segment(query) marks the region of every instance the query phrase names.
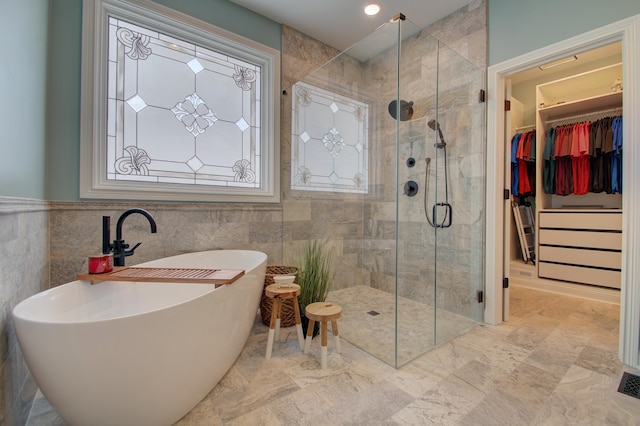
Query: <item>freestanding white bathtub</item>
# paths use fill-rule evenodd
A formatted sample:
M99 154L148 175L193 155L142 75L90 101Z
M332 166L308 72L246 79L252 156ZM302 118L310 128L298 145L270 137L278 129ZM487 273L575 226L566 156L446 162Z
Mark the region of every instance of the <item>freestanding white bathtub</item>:
M69 425L119 425L152 426L171 425L197 405L219 381L237 359L246 342L255 319L263 287L267 256L262 252L235 250L219 250L191 253L152 261L137 266L200 268L244 269L246 274L233 284L216 287L210 284L154 283L108 281L93 285L86 281L74 281L37 294L18 304L12 312L19 344L35 381L49 402Z

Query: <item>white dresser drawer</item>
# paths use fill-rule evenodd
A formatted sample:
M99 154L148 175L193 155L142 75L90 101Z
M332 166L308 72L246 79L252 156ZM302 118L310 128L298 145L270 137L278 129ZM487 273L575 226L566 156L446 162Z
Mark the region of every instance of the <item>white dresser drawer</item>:
M551 263L539 262L539 277L594 285L613 288L620 290L621 272L601 269L587 268L575 266L552 264Z
M597 248L620 250L622 245L622 233L616 232L604 232L582 231L568 230L546 229L540 229L539 236L539 244L556 245L576 247Z
M622 213L617 211L599 212L579 212L545 211L541 211L539 215L539 228L546 228L582 229L601 230L607 230L620 231L622 228Z
M621 252L617 251L604 251L584 249L559 247L540 246L538 258L541 262L545 261L571 264L613 269L621 269Z
M620 289L622 234L622 211L613 209L577 210L550 209L540 211L538 218L538 277Z

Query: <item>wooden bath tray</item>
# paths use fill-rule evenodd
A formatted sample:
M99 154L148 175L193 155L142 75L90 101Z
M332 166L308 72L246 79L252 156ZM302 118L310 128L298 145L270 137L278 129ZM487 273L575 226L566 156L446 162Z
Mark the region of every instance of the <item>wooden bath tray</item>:
M245 270L213 269L177 268L165 268L122 267L116 268L111 272L100 274L80 274L76 277L80 280L89 280L92 284L105 281L156 282L187 283L206 284L215 284L222 285L231 284L244 275Z

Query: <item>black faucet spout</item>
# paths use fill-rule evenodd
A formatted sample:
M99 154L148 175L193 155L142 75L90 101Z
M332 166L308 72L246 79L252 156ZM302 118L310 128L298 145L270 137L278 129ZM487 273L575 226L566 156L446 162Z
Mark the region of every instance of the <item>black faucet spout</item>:
M144 209L137 208L133 208L126 211L122 213L117 222L116 229L116 240L122 240L122 227L125 219L131 214L138 213L144 216L150 223L151 233L156 233L157 231L156 223L152 216Z
M125 266L125 257L133 255L135 249L142 243L137 243L134 247L130 248L129 244L126 244L122 236L122 227L125 219L130 215L136 213L143 215L149 222L151 233L157 233L157 228L156 223L152 216L144 209L137 208L133 208L122 213L117 222L116 227L116 238L111 245L109 242L110 238L110 216L103 216L103 253L106 254L112 252L114 266Z

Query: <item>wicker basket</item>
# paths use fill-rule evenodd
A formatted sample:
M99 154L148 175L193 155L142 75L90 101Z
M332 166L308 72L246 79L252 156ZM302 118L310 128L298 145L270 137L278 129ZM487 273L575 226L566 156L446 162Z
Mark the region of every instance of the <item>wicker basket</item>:
M270 325L272 310L273 300L269 298L265 295L264 288L275 283L273 277L276 275L297 275L298 269L297 267L293 266L271 265L273 266L267 266L265 277L264 284L260 306L260 311L262 322L266 325ZM295 314L293 304L293 299L286 299L282 301L281 308L281 327L289 327L295 325Z

